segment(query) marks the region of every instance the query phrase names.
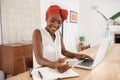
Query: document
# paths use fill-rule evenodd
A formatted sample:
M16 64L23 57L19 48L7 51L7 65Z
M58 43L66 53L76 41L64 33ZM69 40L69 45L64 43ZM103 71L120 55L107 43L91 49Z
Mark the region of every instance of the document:
M64 64L68 64L72 66L73 68L75 64L76 66L76 62L77 64L80 60L76 59L66 59L64 63ZM83 60L81 60L81 61L82 61Z
M41 68L33 69L32 74L31 72L33 80L54 80L60 78L66 78L75 77L79 76L79 74L71 69L70 69L67 71L63 73L59 73L56 69L52 69L48 67L43 67Z

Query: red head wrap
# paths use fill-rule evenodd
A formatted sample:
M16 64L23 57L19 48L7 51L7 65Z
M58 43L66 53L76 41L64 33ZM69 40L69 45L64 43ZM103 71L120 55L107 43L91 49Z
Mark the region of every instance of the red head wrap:
M46 19L48 19L48 17L54 14L60 15L62 17L62 21L65 21L63 20L67 19L68 11L64 9L62 9L58 6L57 5L53 5L49 7L46 13Z

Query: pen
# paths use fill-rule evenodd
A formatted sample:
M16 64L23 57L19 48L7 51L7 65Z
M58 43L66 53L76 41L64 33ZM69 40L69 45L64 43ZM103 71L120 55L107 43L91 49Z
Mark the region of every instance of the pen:
M41 79L43 79L43 77L40 71L38 71L38 73Z
M66 64L69 64L69 61L67 61Z

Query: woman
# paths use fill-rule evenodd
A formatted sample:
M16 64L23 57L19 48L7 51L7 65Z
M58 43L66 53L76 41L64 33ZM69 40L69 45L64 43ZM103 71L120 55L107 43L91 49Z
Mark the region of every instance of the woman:
M64 60L63 58L62 60L62 55L66 56L67 57L75 58L80 59L88 58L92 59L92 58L84 54L78 54L70 52L66 50L63 42L61 34L59 30L59 29L61 25L64 21L66 18L67 20L68 11L64 9L62 9L58 6L57 5L53 5L49 7L46 13L46 20L47 24L45 28L46 29L42 29L40 30L36 29L33 33L33 37L32 40L34 53L33 56L33 60L34 68L42 66L46 66L51 68L55 68L60 72L62 73L66 71L70 68L71 68L71 66L67 64L63 64Z

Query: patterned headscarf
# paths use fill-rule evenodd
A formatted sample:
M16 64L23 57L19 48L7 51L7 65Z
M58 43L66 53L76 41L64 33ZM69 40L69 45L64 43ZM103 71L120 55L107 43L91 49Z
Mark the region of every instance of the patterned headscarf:
M62 9L57 5L51 5L48 9L46 13L46 19L48 19L48 17L54 14L60 15L62 19L62 22L67 19L68 11L66 9Z

